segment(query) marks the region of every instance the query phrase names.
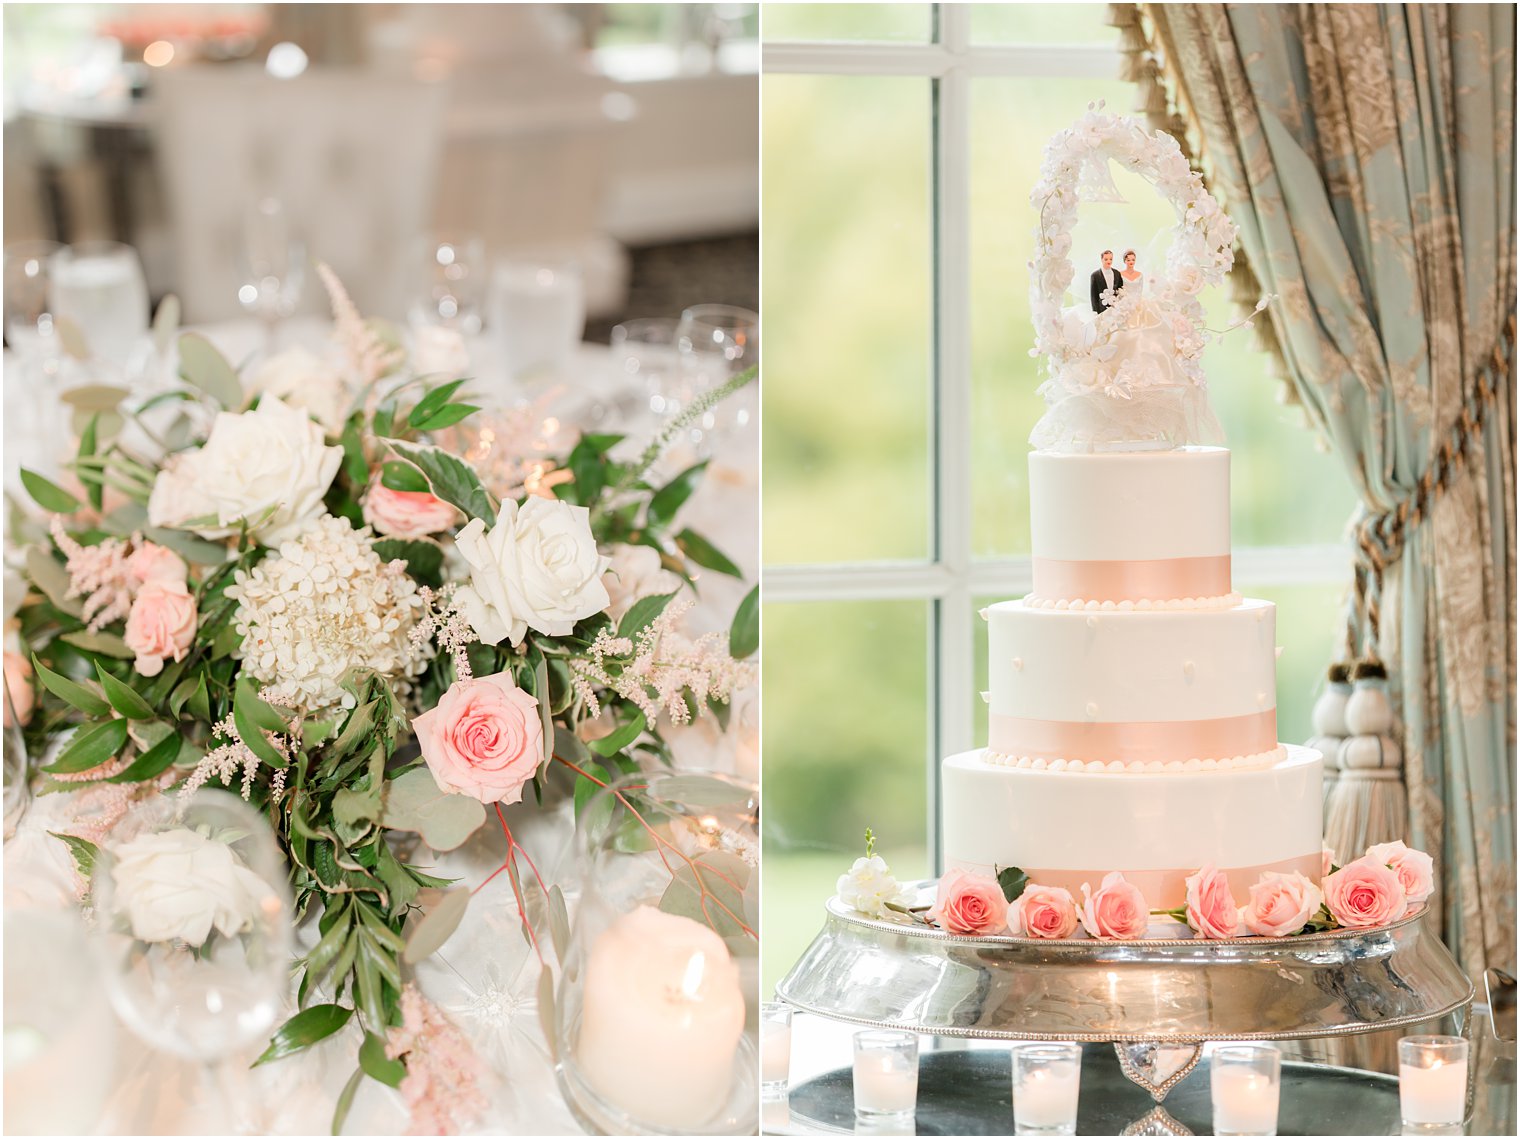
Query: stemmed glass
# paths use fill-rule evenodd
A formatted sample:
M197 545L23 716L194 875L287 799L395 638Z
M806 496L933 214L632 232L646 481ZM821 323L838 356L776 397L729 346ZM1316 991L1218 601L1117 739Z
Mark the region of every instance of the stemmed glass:
M28 757L19 717L14 706L8 681L4 685L4 744L3 767L4 837L7 841L13 836L30 800Z
M277 198L265 197L253 203L245 213L243 229L243 283L237 293L244 310L260 319L264 327L266 353L272 353L276 347L280 322L293 314L301 299L305 281L305 252L303 244L295 238L283 205Z
M484 245L478 237L435 236L423 239L418 259L420 273L409 314L414 325L429 325L456 331L463 335L476 335L482 327L482 315L487 287Z
M54 242L38 240L15 243L4 247L4 333L10 348L29 364L36 362L41 364L46 375L56 373L58 364L55 333L49 294L50 267L52 259L63 247Z
M610 346L618 369L627 380L642 386L645 394L643 409L619 408L626 417L636 410L646 410L660 416L667 414L667 405L680 398L680 357L676 345L677 321L673 318L636 318L614 326L610 333Z
M717 387L759 361L759 317L755 312L735 306L704 303L684 310L676 331L676 341L682 364L683 382L689 400ZM742 428L748 424L753 414L749 401L744 401L720 420L718 409L709 409L691 431L692 441L701 448L719 429Z
M92 361L116 377L131 379L142 370L148 349L149 297L142 263L133 247L112 241L90 241L70 245L58 251L49 261L47 297L54 328L67 319L82 335Z
M96 948L111 1001L125 1025L153 1048L201 1063L209 1101L220 1105L241 1125L237 1088L230 1087L231 1059L252 1044L267 1038L286 1004L293 939L292 902L283 862L270 827L260 814L235 796L221 790L200 789L187 798L165 795L140 803L115 825L102 843L92 872L91 893L96 920Z

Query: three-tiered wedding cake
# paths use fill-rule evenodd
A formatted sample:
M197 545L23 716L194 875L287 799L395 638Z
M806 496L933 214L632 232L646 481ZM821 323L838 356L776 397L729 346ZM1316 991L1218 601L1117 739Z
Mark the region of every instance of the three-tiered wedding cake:
M1322 878L1321 757L1311 750L1277 742L1274 604L1235 595L1231 583L1228 450L1199 444L1216 436L1199 359L1206 337L1197 293L1229 270L1234 230L1168 136L1147 134L1131 121L1095 114L1051 141L1032 199L1042 218L1030 287L1039 354L1048 359L1047 414L1032 436L1037 448L1029 461L1034 592L989 607L989 745L943 760L943 839L945 868L990 873L1017 866L1033 881L1078 892L1119 870L1158 911L1183 905L1186 876L1209 864L1225 871L1240 898L1265 871L1300 872L1316 883ZM1178 219L1163 278L1088 319L1060 304L1074 271L1068 258L1082 172L1111 160L1146 177L1175 205Z

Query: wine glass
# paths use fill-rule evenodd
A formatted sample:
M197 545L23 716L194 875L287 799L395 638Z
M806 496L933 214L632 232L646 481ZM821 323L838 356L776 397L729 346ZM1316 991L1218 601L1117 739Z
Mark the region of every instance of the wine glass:
M694 398L721 385L739 373L757 364L759 359L759 315L753 311L735 306L706 303L683 310L676 334L684 378L683 385ZM691 440L701 452L709 452L713 437L717 432L745 428L753 418L753 398L738 401L727 409L709 408L690 429Z
M127 1027L154 1048L201 1063L210 1101L226 1108L237 1120L236 1089L227 1087L231 1059L252 1044L267 1038L287 1001L293 939L292 902L283 861L269 825L252 807L226 791L202 788L188 797L161 795L137 805L115 825L100 846L91 878L97 950L111 1002Z
M275 197L263 197L253 203L245 213L243 228L243 283L237 293L244 310L260 319L264 327L266 353L272 353L276 347L280 322L292 314L300 302L305 282L305 250L301 242L293 236L291 225L282 203Z
M584 332L585 314L584 285L581 270L573 261L507 259L497 266L492 280L491 320L500 344L508 375L515 378L542 371L561 373L570 362Z
M478 237L433 236L422 240L419 258L421 270L410 309L410 317L414 324L432 325L470 335L478 334L482 325L482 313L487 285L486 278L484 244Z
M53 322L69 321L79 330L96 365L118 377L129 378L141 369L148 346L149 298L143 269L135 248L113 241L87 241L61 248L49 261L48 302Z
M19 716L14 707L9 679L4 683L4 746L3 765L4 837L7 841L12 837L30 801L28 757Z
M636 318L614 326L610 334L610 346L619 371L627 380L643 388L645 409L663 417L667 412L667 405L681 398L678 388L680 380L680 358L676 345L677 320L673 318Z
M9 346L23 360L42 363L45 370L57 371L57 349L49 293L50 266L53 258L63 247L56 242L38 240L14 243L4 247L4 333Z

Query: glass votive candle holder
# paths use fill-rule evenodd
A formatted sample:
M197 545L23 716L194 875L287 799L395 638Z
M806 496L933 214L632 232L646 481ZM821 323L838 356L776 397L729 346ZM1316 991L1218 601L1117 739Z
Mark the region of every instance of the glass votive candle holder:
M1235 1044L1216 1047L1211 1056L1211 1088L1214 1134L1222 1136L1276 1136L1280 1094L1281 1054L1275 1046L1259 1044Z
M1011 1050L1012 1092L1015 1133L1021 1135L1065 1136L1075 1134L1080 1083L1082 1050L1079 1044L1060 1042L1029 1042L1015 1045Z
M854 1034L853 1090L856 1115L867 1118L910 1118L915 1113L918 1084L918 1038L914 1033L892 1030L866 1030Z
M1398 1044L1400 1109L1405 1132L1447 1128L1462 1123L1466 1113L1469 1044L1466 1039L1456 1036L1431 1035L1405 1037Z
M788 1089L791 1051L791 1034L792 1006L779 1000L761 1003L760 1015L761 1091L765 1098L778 1098L786 1095Z

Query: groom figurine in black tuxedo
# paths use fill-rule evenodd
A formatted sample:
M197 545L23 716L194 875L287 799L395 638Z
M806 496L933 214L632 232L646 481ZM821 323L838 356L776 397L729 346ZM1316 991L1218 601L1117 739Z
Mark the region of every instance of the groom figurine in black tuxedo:
M1103 250L1102 255L1102 267L1091 274L1091 302L1093 311L1100 314L1112 306L1102 298L1104 292L1111 290L1116 295L1124 287L1124 277L1112 267L1113 255L1112 250Z

